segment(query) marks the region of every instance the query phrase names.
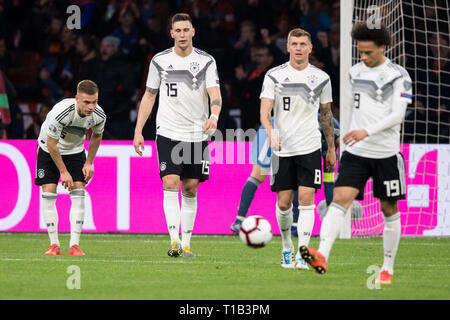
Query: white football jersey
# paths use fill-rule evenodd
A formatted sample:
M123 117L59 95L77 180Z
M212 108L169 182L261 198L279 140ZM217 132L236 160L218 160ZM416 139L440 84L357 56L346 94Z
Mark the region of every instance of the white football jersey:
M179 141L194 142L202 141L207 139L208 135L203 133L203 127L209 116L209 108L207 88L219 86L219 80L216 63L213 57L197 48L193 48L192 53L185 57L181 57L175 53L173 47L154 55L150 65L146 84L148 88L159 89L159 103L156 122L157 130L157 134Z
M274 151L275 154L282 157L309 154L321 148L321 135L317 118L320 104L332 103L332 91L330 78L325 72L311 65L301 71L294 69L288 62L271 69L266 73L260 98L268 98L274 100L273 112L274 114L274 129L277 130L281 140L281 151Z
M44 151L49 152L46 144L48 136L55 139L59 139L57 145L61 155L75 154L83 151L87 131L92 128L93 133L99 134L103 133L106 119L106 115L101 107L97 105L93 113L89 116L81 117L76 110L76 99L70 98L61 101L55 105L47 115L46 119L42 125L38 139L38 144Z
M366 129L370 135L352 146L347 146L345 150L353 154L364 157L377 159L390 157L396 154L400 151L400 134L401 124L399 123L377 133L371 134L370 129L374 124L381 123L393 112L402 111L402 119L404 119L406 105L412 103L412 81L407 71L402 67L386 59L385 63L375 68L369 68L362 62L355 65L350 69L350 80L352 89L353 101L349 131L353 130Z

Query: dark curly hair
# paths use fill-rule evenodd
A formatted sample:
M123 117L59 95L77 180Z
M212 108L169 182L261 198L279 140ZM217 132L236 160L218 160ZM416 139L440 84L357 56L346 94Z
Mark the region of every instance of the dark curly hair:
M351 35L354 41L372 41L378 46L384 46L382 45L389 46L391 43L391 35L389 31L384 24L379 27L381 28L369 28L366 22L355 24L352 30Z

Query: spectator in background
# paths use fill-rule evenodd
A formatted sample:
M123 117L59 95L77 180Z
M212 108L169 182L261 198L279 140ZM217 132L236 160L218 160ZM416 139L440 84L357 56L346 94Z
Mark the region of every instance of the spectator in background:
M39 111L33 122L28 128L25 133L25 138L28 139L37 139L39 135L41 128L42 125L45 120L47 115L51 109L49 105L45 103L40 106Z
M76 91L77 84L81 81L85 79L91 79L95 77L94 73L95 71L98 54L99 47L98 40L94 35L84 34L78 37L76 41L76 56L73 62L71 69L73 76L72 83L71 87L73 92L77 92Z
M233 59L233 66L244 65L252 61L250 54L250 47L255 44L257 39L256 26L252 21L248 20L244 21L240 24L240 31L238 37L232 40L231 47L232 51L231 52L232 54L230 58Z
M21 110L16 103L16 98L17 94L14 86L9 80L5 73L0 69L0 139L4 138L15 139L22 139L24 136L23 115Z
M131 66L119 50L120 40L112 36L108 36L102 39L100 47L100 55L95 64L94 80L101 89L99 93L99 105L101 105L108 118L105 129L105 139L132 139L132 125L130 121L130 112L133 106L131 99L134 92L135 84L134 72L132 72Z
M277 47L286 57L286 60L288 60L287 43L287 38L289 31L293 28L293 24L288 15L284 13L277 17L275 21L275 25L277 29L276 33L270 36L270 39Z
M62 51L58 59L58 69L57 67L58 74L55 75L60 82L63 90L63 97L73 96L76 94L76 90L74 90L71 86L74 75L70 70L71 66L76 58L76 45L77 37L74 31L63 26L61 33L61 37Z
M12 46L8 46L6 37L0 36L0 70L3 70L8 75L8 69L12 67L16 67L20 66L23 62L23 53L20 47L21 35L21 31L18 29L14 35L13 43Z
M341 1L337 0L333 2L331 8L332 6L331 21L332 25L340 25L340 2Z
M416 85L416 100L414 104L414 108L407 111L407 115L405 121L405 141L412 143L449 143L450 87L450 68L449 41L448 34L429 33L428 38L428 61L422 61L425 67L417 68Z
M233 65L228 58L228 43L223 39L229 39L235 29L234 10L230 0L197 0L199 1L188 2L183 11L189 13L193 18L194 26L196 30L196 42L200 48L210 53L216 60L217 64L222 66L221 75L228 70L232 70Z
M303 11L303 15L299 18L299 22L301 26L311 34L313 41L316 39L318 32L326 32L330 30L331 24L331 20L327 11L327 7L326 3L322 0L300 0Z
M118 19L120 27L112 32L111 36L118 38L120 41L119 49L122 50L125 55L128 55L134 46L138 45L140 37L139 33L136 30L134 25L136 17L135 14L135 10L130 8L123 9L120 14Z
M240 23L247 20L253 21L257 29L266 28L270 28L273 20L273 15L276 5L273 5L274 1L268 0L241 0L239 1L235 1L234 6L234 10L237 23Z
M50 100L50 103L54 104L63 97L63 90L58 80L61 69L60 68L60 59L59 59L63 52L63 45L61 40L61 36L63 25L63 18L60 16L52 16L50 20L51 22L49 27L46 32L47 36L43 41L44 45L43 51L40 55L44 56L40 66L39 74L39 78L42 88L42 95Z
M145 47L149 48L145 51L155 53L163 50L169 46L171 40L165 30L160 17L152 15L144 22L145 24L141 25L140 28L141 39L140 39L139 43L141 47Z
M240 98L242 111L242 129L247 130L251 128L256 129L260 126L260 111L259 96L266 71L274 66L274 59L272 54L267 45L258 43L253 45L251 48L254 66L251 70L246 71L241 67L236 68L236 76L237 82L235 83Z
M433 104L428 107L433 109L437 130L437 143L450 143L449 131L450 121L450 60L449 35L442 33L432 33L429 40L431 54L431 74L428 75L428 81L432 81L429 85L428 94L432 98L428 101Z
M337 89L333 91L333 111L335 119L339 119L339 81L340 73L339 75L340 57L340 25L332 25L329 33L323 32L317 32L317 40L314 44L314 50L317 60L321 62L322 69L330 76L332 87Z

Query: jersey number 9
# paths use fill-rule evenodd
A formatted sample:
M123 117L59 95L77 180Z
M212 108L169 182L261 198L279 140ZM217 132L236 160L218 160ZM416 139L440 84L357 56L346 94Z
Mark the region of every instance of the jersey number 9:
M355 93L354 96L354 98L355 108L358 109L360 108L360 95L359 93Z

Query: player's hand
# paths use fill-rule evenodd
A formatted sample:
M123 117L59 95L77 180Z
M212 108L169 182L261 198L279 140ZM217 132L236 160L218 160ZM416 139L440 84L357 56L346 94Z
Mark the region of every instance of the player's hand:
M269 138L270 143L270 147L274 150L277 151L281 151L281 139L277 133L273 130L272 131Z
M334 172L336 160L336 151L333 147L332 149L328 149L328 151L326 157L326 167L328 172Z
M350 146L351 146L358 142L362 140L366 137L368 136L368 132L364 129L360 129L362 130L353 130L349 132L345 135L343 139L344 143Z
M211 117L205 122L205 124L203 129L203 133L205 133L211 136L214 134L217 128L217 122L218 122L215 118Z
M85 163L82 169L83 174L85 178L85 182L88 183L93 176L94 172L93 165L89 163Z
M68 171L63 171L65 172L61 172L61 180L62 186L66 189L71 190L74 186L73 178L72 177Z
M137 154L138 154L141 156L143 155L142 151L144 150L144 139L142 135L142 134L135 133L134 139L133 141L133 145Z

